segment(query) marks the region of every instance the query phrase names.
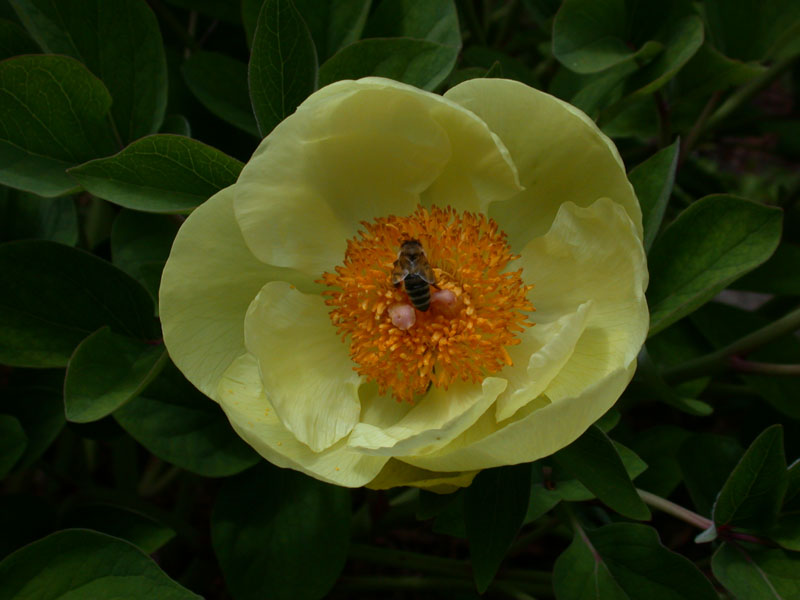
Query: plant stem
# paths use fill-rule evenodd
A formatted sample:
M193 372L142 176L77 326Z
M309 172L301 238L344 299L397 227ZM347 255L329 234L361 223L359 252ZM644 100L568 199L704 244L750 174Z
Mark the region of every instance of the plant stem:
M662 374L665 381L673 384L720 372L732 366L731 357L741 354L746 354L774 340L791 333L800 328L800 306L783 317L744 337L712 353L665 370Z
M736 91L711 115L702 131L703 133L716 127L782 74L799 58L800 54L796 54L779 59L765 71L751 80Z
M471 0L464 0L462 4L469 29L476 38L478 43L483 46L487 45L487 41L485 32L478 18L473 1Z
M698 514L659 496L637 488L637 492L644 502L652 507L660 510L703 530L705 530L712 526L712 521Z
M703 129L713 110L716 106L719 100L721 95L720 91L717 91L712 94L689 132L680 148L678 160L678 169L682 165L688 155L694 147L698 140Z
M800 364L782 364L766 363L746 360L734 355L731 359L731 367L737 371L744 373L751 373L771 375L800 376Z

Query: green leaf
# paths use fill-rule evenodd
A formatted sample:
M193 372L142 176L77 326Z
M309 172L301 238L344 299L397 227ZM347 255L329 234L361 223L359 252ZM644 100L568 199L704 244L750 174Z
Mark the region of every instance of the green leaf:
M796 514L791 514L780 517L769 532L768 537L785 549L797 552L800 552L800 515Z
M43 241L18 241L0 245L0 362L10 365L40 367L65 366L77 345L89 334L106 325L110 326L112 331L142 340L153 339L159 335L154 318L153 302L145 290L134 280L108 263L90 254L64 245Z
M364 30L371 4L371 0L330 0L326 2L319 2L315 0L294 0L294 4L307 26L315 45L319 60L323 61L334 54L343 47L358 40ZM381 3L380 10L385 3Z
M221 189L235 183L243 165L237 160L206 144L186 137L166 134L157 134L136 141L114 156L91 161L69 170L69 174L79 181L84 188L94 195L124 207L141 211L165 213L187 212L200 204Z
M736 465L743 453L743 449L734 438L712 434L693 434L678 450L677 456L683 479L698 513L710 517L713 504L728 476Z
M159 376L143 393L120 408L114 414L115 419L133 438L158 457L177 466L206 477L221 477L238 473L259 461L258 455L235 434L219 406L194 388L173 365L167 365Z
M157 131L163 119L167 101L167 69L163 46L157 20L144 0L10 0L23 23L45 52L70 56L82 62L105 84L113 99L111 113L115 129L124 144L140 137Z
M638 358L638 367L636 378L629 387L627 393L648 400L655 399L683 412L696 416L707 416L713 413L713 408L705 402L683 395L683 388L673 388L666 384L650 358L648 348L644 347L640 352ZM694 388L688 391L693 392Z
M629 174L629 178L633 186L642 208L644 232L644 241L645 249L649 251L658 232L673 188L680 145L680 140L676 140L672 145L664 148L633 169Z
M572 544L556 560L553 573L553 586L558 600L637 600L643 598L663 600L717 600L718 596L711 584L689 560L663 546L655 529L644 525L624 523L616 523L592 530L576 531Z
M186 137L191 137L191 127L189 122L186 117L180 114L169 114L165 116L158 133L179 135Z
M717 47L726 55L732 58L743 60L760 60L774 57L775 52L784 44L800 33L800 5L794 0L770 0L766 3L755 0L740 0L733 2L722 0L705 0L704 11L711 37Z
M456 7L453 0L383 0L368 21L364 37L371 38L392 38L403 37L428 40L440 44L460 49L461 45L461 38Z
M642 520L650 518L650 512L637 493L626 471L620 456L608 436L595 426L591 426L578 440L553 455L557 462L571 473L604 503L614 510L627 517Z
M17 381L13 377L0 396L0 412L15 417L21 424L27 439L25 450L17 465L18 470L28 469L44 453L61 431L65 424L62 391L63 371L25 371L15 370L14 375L27 375L31 381Z
M181 67L185 81L192 92L208 110L225 121L259 138L259 131L248 94L248 69L245 63L222 54L214 52L200 51L193 54Z
M791 554L779 549L753 548L723 543L713 556L711 564L713 573L723 586L733 594L737 600L787 600L800 597L800 559L797 554Z
M626 90L634 97L646 96L658 90L676 75L681 68L693 57L700 48L704 40L704 29L702 20L696 16L687 16L668 25L663 35L664 49L654 60L641 69L626 82Z
M58 532L18 550L0 563L0 600L21 600L25 599L50 600L73 598L113 598L121 600L131 600L143 598L157 598L161 600L200 600L201 598L170 579L152 560L131 544L118 538L87 530L73 529Z
M322 65L319 75L321 87L342 79L356 79L369 76L378 76L393 79L427 90L432 90L446 79L452 68L454 52L451 47L424 40L405 38L387 38L383 39L366 39L347 46Z
M0 479L4 479L24 453L27 443L27 438L20 422L13 416L4 414L0 414Z
M250 88L250 97L260 133L265 136L279 123L296 109L298 105L316 89L318 70L317 54L308 28L290 0L265 0L262 6L254 36L248 71Z
M787 482L785 477L786 463L783 447L783 428L779 425L774 425L763 431L747 450L724 484L713 506L712 516L718 530L723 526L762 529L770 526L774 521L786 490Z
M14 22L4 19L0 19L0 60L23 54L33 54L39 51L36 43L32 40L24 29Z
M43 239L74 246L78 240L78 218L73 197L53 198L46 198L30 193L4 188L0 188L0 242L24 239Z
M156 301L162 272L179 226L172 217L123 209L114 221L111 233L111 251L113 264L130 275L142 284Z
M786 493L784 499L784 510L800 511L800 459L796 459L788 468L786 473L787 485Z
M769 324L771 320L754 313L719 303L711 303L692 315L691 321L700 332L716 346L724 346ZM777 377L769 375L740 373L736 375L748 385L753 392L761 397L778 411L790 418L800 420L800 404L795 400L800 394L800 379L793 377ZM795 336L788 334L781 338L774 340L769 344L748 354L749 359L762 362L791 364L800 363L800 343Z
M708 99L709 95L717 91L723 91L731 86L744 84L765 71L766 67L755 63L746 63L728 58L718 51L707 39L698 51L679 73L676 80L677 88L677 95L676 104L684 103L690 100L699 100L704 104ZM692 118L698 117L696 112Z
M775 208L727 195L716 195L703 198L690 206L657 238L649 254L649 266L651 281L647 294L651 315L650 336L655 334L693 311L712 298L729 283L767 260L776 248L781 236L782 212Z
M553 54L563 64L573 71L581 73L590 73L600 71L635 58L642 60L653 55L660 49L660 44L650 42L639 50L631 49L625 41L629 18L625 2L621 0L565 0L553 23Z
M505 555L523 523L528 509L531 486L531 468L529 464L522 464L485 470L479 473L471 485L464 493L464 518L475 582L479 593L484 593L491 583Z
M90 504L71 508L64 513L61 520L61 526L65 528L77 528L90 529L120 538L133 544L146 554L151 554L175 537L175 531L148 516L127 508L108 504Z
M336 581L345 564L350 534L350 496L346 489L326 484L289 469L280 469L264 464L226 482L218 496L211 520L212 543L232 596L237 600L262 600L268 597L272 600L314 600L324 597Z
M663 497L668 497L683 479L677 457L678 450L692 434L685 429L669 425L663 425L650 428L638 435L632 445L634 450L648 465L649 469L636 479L636 486Z
M71 422L86 423L102 419L139 394L153 380L168 361L166 350L160 343L156 345L113 333L108 327L104 327L89 336L77 347L68 364L64 386L65 417Z
M70 57L50 55L28 55L13 58L0 62L0 183L49 197L65 194L77 188L76 182L65 173L66 169L96 157L112 153L116 147L107 117L112 100L105 86L80 63Z

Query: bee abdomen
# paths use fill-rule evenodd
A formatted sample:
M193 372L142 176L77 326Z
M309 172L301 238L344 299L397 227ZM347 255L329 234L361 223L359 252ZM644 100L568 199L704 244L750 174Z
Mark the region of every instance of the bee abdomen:
M414 307L423 312L427 311L430 305L431 298L430 287L428 282L418 275L410 275L405 278L404 283L405 290L410 300Z

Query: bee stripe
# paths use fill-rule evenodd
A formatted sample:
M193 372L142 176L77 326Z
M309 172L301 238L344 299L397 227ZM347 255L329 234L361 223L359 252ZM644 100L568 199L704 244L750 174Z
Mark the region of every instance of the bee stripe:
M419 310L424 312L430 307L430 288L428 283L423 279L417 275L409 275L404 281L405 290L412 304Z

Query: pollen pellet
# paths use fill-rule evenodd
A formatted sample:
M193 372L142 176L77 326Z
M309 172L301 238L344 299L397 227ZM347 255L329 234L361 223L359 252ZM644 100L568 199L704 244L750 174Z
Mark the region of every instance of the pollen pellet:
M394 326L401 330L407 330L415 324L416 318L415 309L410 304L404 303L396 303L389 308L388 311Z
M392 395L399 400L413 402L433 385L445 389L457 380L476 383L512 363L506 348L518 344L517 334L532 324L528 318L534 309L528 296L533 286L524 280L522 271L507 268L518 256L512 253L504 234L492 220L483 215L466 212L458 213L451 208L419 208L407 217L389 216L362 223L362 231L348 241L343 263L321 277L319 282L329 287L324 292L332 323L349 347L349 353L357 372L378 384L379 393ZM392 285L392 271L402 242L409 239L419 240L435 275L435 285L430 286L431 302L427 311L415 310L404 287Z

